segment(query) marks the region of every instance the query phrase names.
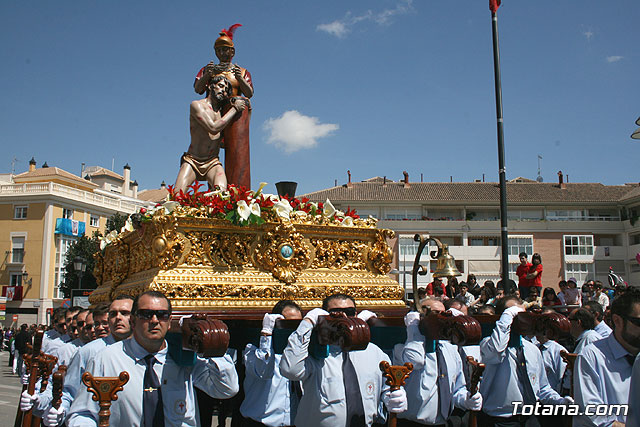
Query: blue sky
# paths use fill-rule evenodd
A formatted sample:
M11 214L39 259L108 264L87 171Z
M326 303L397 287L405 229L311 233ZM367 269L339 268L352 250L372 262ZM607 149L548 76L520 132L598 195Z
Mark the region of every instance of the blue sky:
M191 86L198 69L214 57L212 45L220 30L238 22L244 25L235 32L236 63L251 71L255 88L251 129L252 184L290 180L299 182L298 193L313 191L345 182L348 168L356 181L379 175L398 180L406 169L411 180L440 181L468 181L485 176L488 181L497 181L497 155L490 16L488 1L254 1L232 2L208 1L33 1L5 1L0 4L0 122L1 172L10 172L12 159L17 157L16 172L24 171L30 158L79 174L81 163L110 167L114 158L116 173L128 162L142 189L157 188L162 180L174 183L180 156L189 146L188 105L198 97ZM542 0L531 2L504 0L499 12L507 177L537 177L537 155L541 155L544 181L555 181L558 169L569 175L570 182L599 182L614 184L637 181L640 145L629 138L639 114L639 80L640 1Z

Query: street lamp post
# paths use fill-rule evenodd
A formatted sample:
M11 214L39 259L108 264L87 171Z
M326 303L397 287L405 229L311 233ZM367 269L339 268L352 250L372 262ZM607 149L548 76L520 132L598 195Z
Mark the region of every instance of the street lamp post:
M83 257L77 256L76 258L75 256L73 263L75 272L78 274L79 278L79 289L82 289L82 278L85 272L86 268L86 261Z

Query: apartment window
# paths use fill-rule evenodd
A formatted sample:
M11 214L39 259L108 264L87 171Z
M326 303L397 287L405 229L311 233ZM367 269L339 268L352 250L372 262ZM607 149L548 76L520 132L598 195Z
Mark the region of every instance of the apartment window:
M12 249L11 262L21 264L24 262L24 249L25 237L12 237Z
M521 264L509 263L509 278L517 283L519 283L519 279L516 274L517 267Z
M64 267L67 253L72 244L75 243L76 239L65 237L61 235L57 235L55 243L56 251L55 259L54 292L53 298L62 298L63 295L60 289L60 285L65 279L65 271Z
M409 238L410 237L400 237L399 242L399 251L401 256L410 256L415 257L419 244L419 242L414 241L413 237Z
M10 277L10 286L22 286L22 280L23 276L22 273L12 273Z
M533 255L533 238L529 236L514 236L508 238L509 244L509 255L513 255L518 256L521 252L525 252L529 256Z
M469 238L468 243L469 246L484 246L484 239L482 238Z
M15 206L14 211L14 219L26 219L27 217L27 206Z
M74 211L71 209L63 208L63 213L62 217L66 219L73 219L73 217Z
M419 244L419 242L414 241L413 236L400 236L398 244L399 246L399 263L398 267L399 275L399 283L405 288L406 292L411 293L412 291L412 275L413 265ZM430 266L428 252L430 248L427 246L424 250L421 259L421 265L425 266L428 270ZM422 276L418 274L417 281L419 287L425 287L429 282L429 275Z
M595 275L594 263L565 263L565 280L566 280L572 277L576 278L579 285L585 282L588 278L593 279Z
M406 208L385 208L385 219L390 220L418 220L422 219L421 210L420 208Z
M629 237L630 241L630 245L635 245L640 244L640 234L634 234L636 235L632 235Z
M90 218L90 226L95 227L99 227L99 221L100 217L99 216L91 215Z
M565 235L564 238L565 255L593 255L594 251L593 242L593 236L589 235Z

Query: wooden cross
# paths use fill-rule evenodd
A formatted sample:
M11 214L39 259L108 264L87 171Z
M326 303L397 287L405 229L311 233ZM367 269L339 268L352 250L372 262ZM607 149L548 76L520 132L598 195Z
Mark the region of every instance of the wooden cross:
M82 376L82 381L87 387L88 391L93 394L93 400L99 402L100 409L99 414L99 427L109 427L110 410L111 402L118 399L117 393L123 390L123 386L129 381L129 373L123 370L118 377L93 377L90 372L85 372Z
M409 377L413 369L413 365L407 362L403 366L393 365L385 361L381 361L379 365L382 374L386 379L386 384L390 386L390 391L395 391L400 389L405 384L405 380ZM396 427L397 421L396 413L389 413L388 427Z
M35 333L31 356L29 360L29 382L26 388L27 394L33 395L35 392L36 384L39 374L39 354L40 356L44 332L43 330L39 330ZM16 417L16 425L20 425L24 427L32 427L32 409L23 413L19 411L22 416L22 420L21 424L18 424L20 416Z
M560 353L562 359L567 365L566 370L571 370L569 371L573 372L575 363L578 355L573 353L570 353L564 350L561 350ZM572 397L574 396L574 392L573 381L571 381L570 392L570 396ZM566 376L566 372L565 370L565 374Z

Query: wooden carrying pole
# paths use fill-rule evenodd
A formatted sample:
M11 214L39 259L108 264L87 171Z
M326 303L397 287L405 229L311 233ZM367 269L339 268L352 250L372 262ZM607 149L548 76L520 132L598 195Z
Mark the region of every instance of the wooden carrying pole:
M44 331L38 330L35 335L29 366L29 382L26 388L27 394L33 395L35 392L36 384L39 374L39 356L41 352L42 343ZM32 423L32 409L23 413L19 410L22 415L22 422L16 425L27 427L31 427ZM18 423L18 419L16 419L16 423Z
M405 384L405 380L409 377L413 369L413 365L410 363L406 363L402 366L392 365L385 361L381 361L379 365L382 374L386 379L386 384L390 386L390 391L395 391L400 389ZM397 414L389 412L388 427L396 427L397 423Z
M44 393L47 388L52 372L54 368L57 363L57 357L43 353L41 352L38 358L38 376L41 380L41 385L39 393ZM31 427L40 427L41 423L41 418L34 415L32 419Z
M471 373L470 377L469 384L467 384L467 389L471 396L478 392L478 385L485 367L485 364L477 362L472 356L467 356L467 360L471 368ZM474 411L470 411L469 418L469 427L474 427L477 425L476 412Z
M67 369L67 365L61 365L58 369L53 375L52 383L52 405L55 409L59 409L62 401L62 396L64 383L64 379L66 375Z
M118 377L93 377L90 372L85 372L82 376L82 382L87 386L87 390L93 394L93 400L99 402L100 409L99 414L99 427L109 427L110 410L111 402L118 399L117 393L123 390L123 386L129 381L129 373L123 370Z

